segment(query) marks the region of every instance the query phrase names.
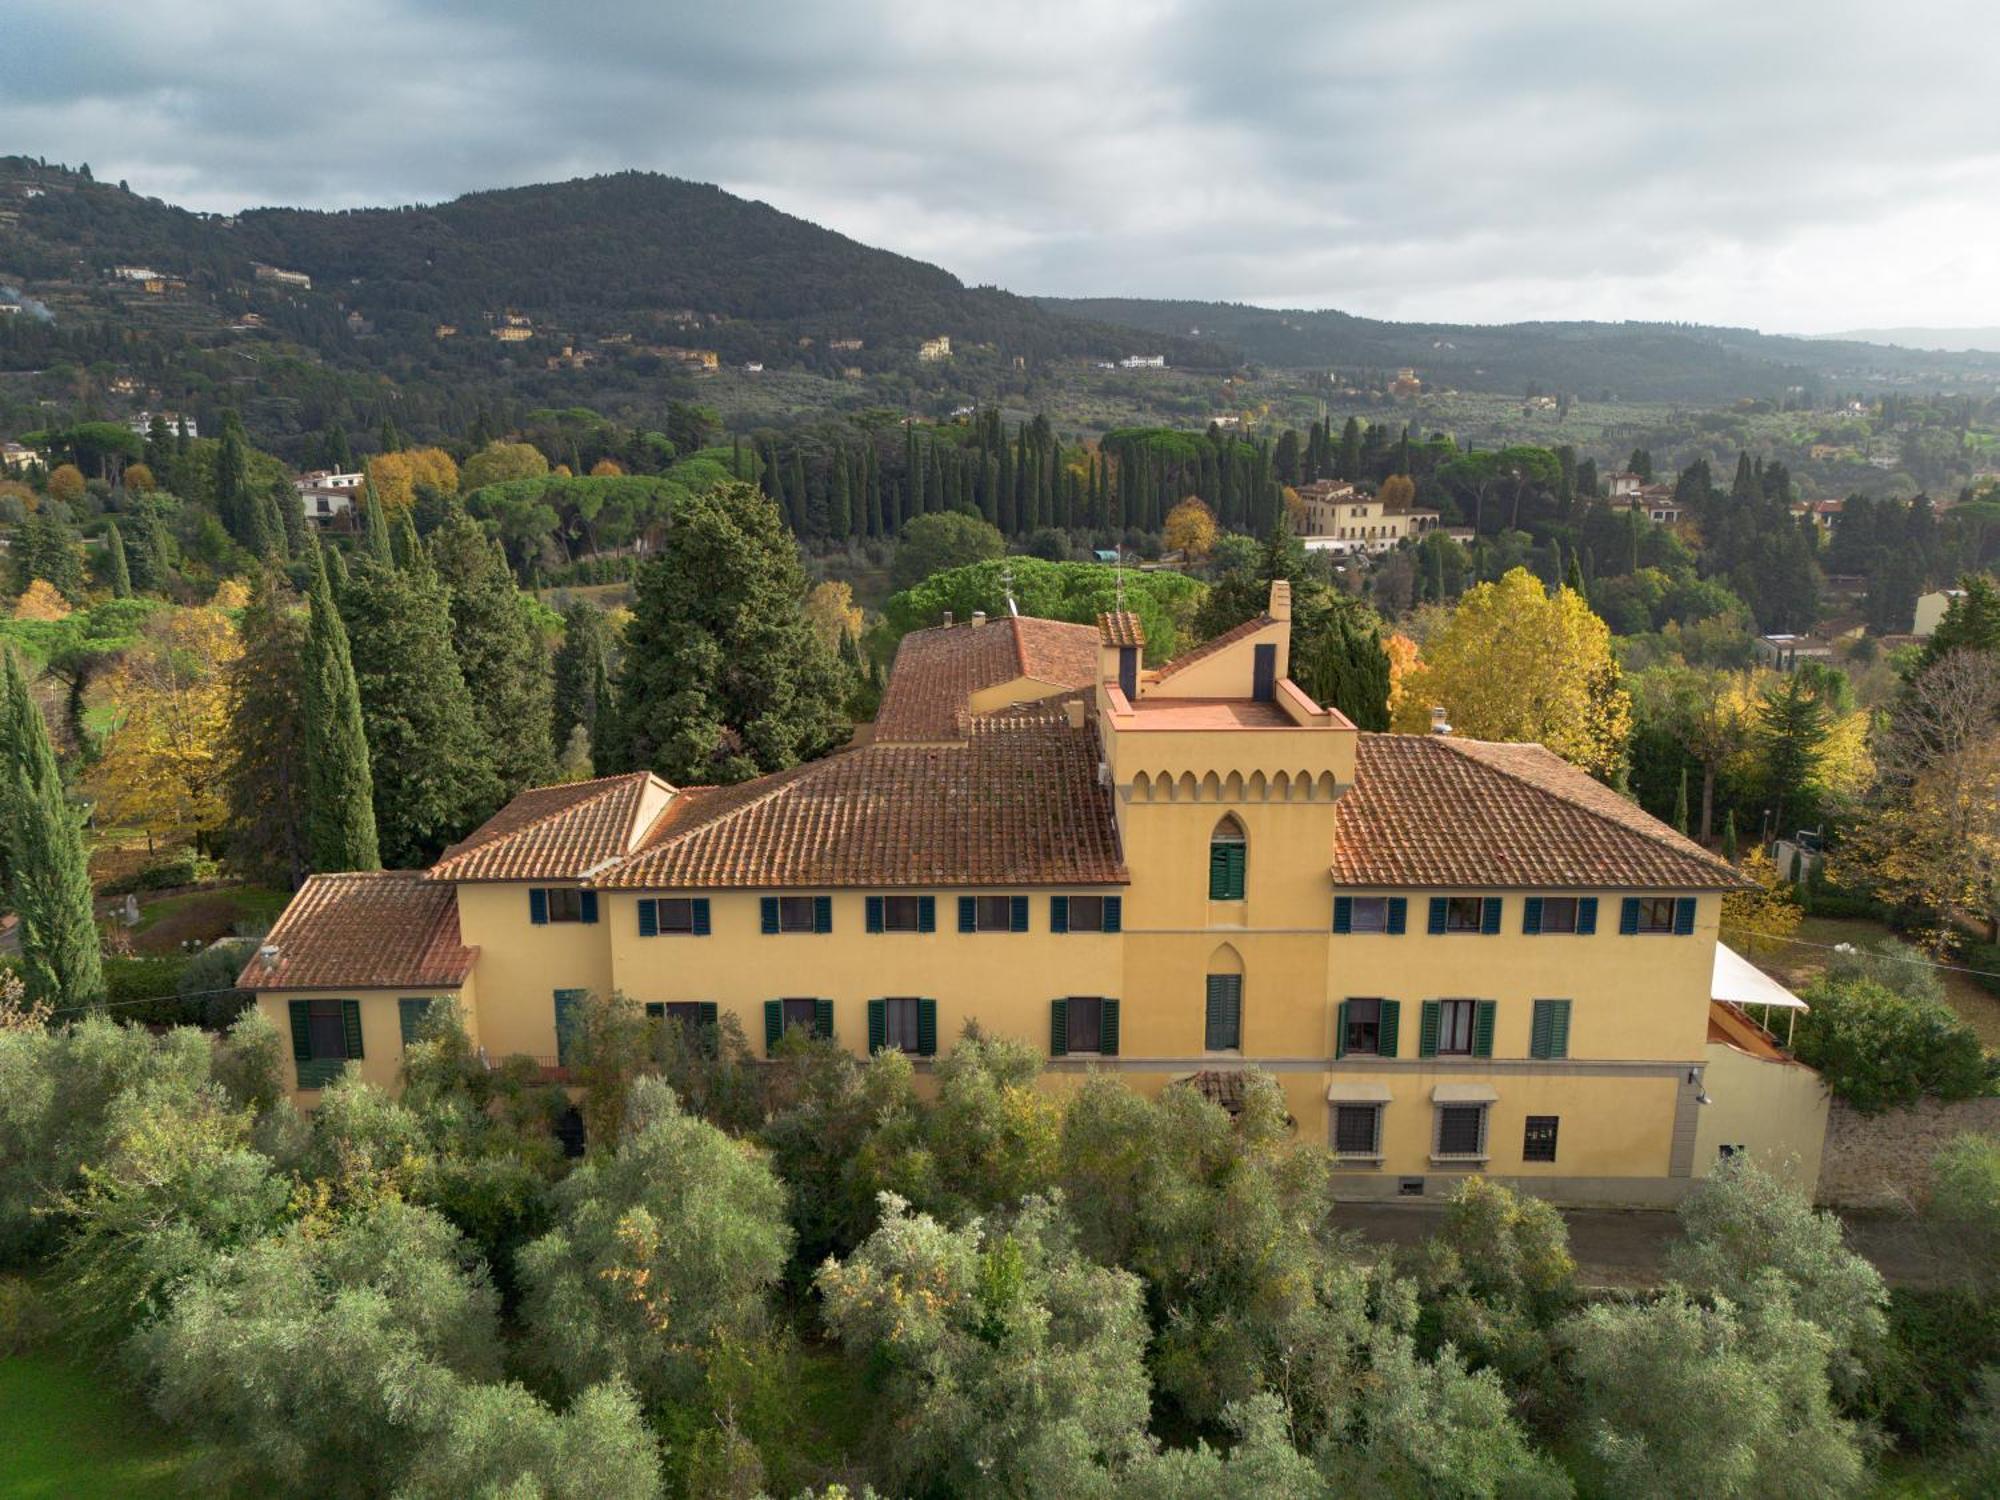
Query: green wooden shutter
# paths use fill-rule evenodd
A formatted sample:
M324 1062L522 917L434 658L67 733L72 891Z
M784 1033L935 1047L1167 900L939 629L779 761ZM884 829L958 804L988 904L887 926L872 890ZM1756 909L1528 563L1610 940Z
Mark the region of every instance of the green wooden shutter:
M1343 1058L1346 1054L1346 1036L1348 1021L1348 1002L1342 1001L1337 1005L1336 1030L1334 1042L1334 1055L1336 1059Z
M974 933L977 929L976 898L962 895L958 900L958 930L962 933Z
M817 934L827 934L832 931L831 898L827 894L813 897L814 925L813 931Z
M579 1019L583 998L587 992L580 989L560 989L553 992L558 1066L567 1066L567 1059L573 1031Z
M1050 932L1058 934L1066 934L1069 930L1069 897L1061 895L1050 897Z
M1116 1056L1119 1051L1119 1000L1106 998L1100 1002L1100 1056Z
M341 1003L344 1049L345 1057L351 1060L363 1059L364 1053L360 1001L343 999Z
M820 1039L832 1040L835 1036L834 1021L834 1001L830 999L820 999L815 1001L814 1035Z
M1622 902L1619 931L1621 935L1634 935L1638 933L1639 917L1639 900L1635 897L1626 897Z
M936 927L935 897L928 895L918 897L918 929L920 933L933 933Z
M657 899L645 898L637 902L639 936L643 938L658 936Z
M1332 929L1335 934L1351 934L1352 910L1352 898L1348 896L1336 896L1334 900Z
M1029 931L1029 898L1024 895L1017 895L1010 899L1010 930L1018 934Z
M703 1027L712 1028L719 1024L719 1010L717 1002L699 1002L698 1018L699 1022Z
M1443 934L1446 930L1448 899L1443 897L1432 897L1429 904L1428 932L1433 935Z
M1119 933L1122 929L1122 896L1105 896L1102 903L1102 931L1106 933Z
M1387 904L1387 930L1390 935L1402 935L1406 932L1407 914L1407 899L1402 897L1391 897Z
M692 935L702 936L711 935L710 903L708 898L696 898L691 901Z
M1500 931L1502 912L1502 897L1487 897L1483 901L1481 931L1482 935L1497 935Z
M1434 999L1421 1002L1419 1041L1419 1058L1431 1058L1436 1057L1440 1025L1440 1003Z
M310 1002L305 1000L291 1000L288 1004L290 1026L295 1063L306 1064L312 1060L312 1051L310 1021Z
M645 1014L649 1020L664 1020L666 1016L666 1007L664 1002L647 1002L644 1007Z
M1523 933L1529 935L1540 935L1543 905L1543 897L1529 897L1524 901L1523 922Z
M544 926L548 921L547 891L542 888L531 888L528 893L530 902L531 923Z
M784 1028L782 1000L772 999L764 1003L765 1032L767 1055L774 1052L783 1035Z
M422 1025L430 1009L431 1001L424 998L403 997L398 1000L399 1025L402 1043L405 1048L421 1039Z
M919 998L918 1003L918 1055L923 1056L935 1056L937 1049L937 1025L936 1000L932 998Z
M768 896L760 898L760 918L761 930L764 935L780 933L779 902L777 897Z
M883 1049L886 1044L886 1000L878 998L867 1000L867 1040L868 1051L871 1056Z
M580 893L580 921L586 924L595 924L598 920L598 893L593 890L586 890Z
M1473 1041L1473 1056L1483 1058L1491 1058L1497 1006L1495 1001L1476 1001Z
M1595 935L1598 903L1596 897L1583 897L1578 900L1576 922L1576 935Z
M882 896L866 896L865 905L866 932L873 934L879 934L885 931L884 912L884 901Z
M1393 1058L1398 1054L1400 1007L1399 1001L1385 999L1380 1002L1380 1014L1378 1055L1385 1058Z
M1207 979L1205 1026L1205 1051L1219 1051L1236 1049L1241 1047L1241 977L1234 975L1210 975Z
M1569 1000L1536 1000L1534 1004L1531 1038L1531 1056L1538 1059L1559 1059L1567 1057L1570 1004Z
M1055 1057L1066 1056L1068 1051L1067 1026L1067 999L1056 999L1051 1002L1050 1055Z
M1233 840L1215 840L1211 844L1210 883L1210 899L1222 901L1241 900L1245 898L1247 858L1247 847L1245 843Z
M1679 898L1676 902L1673 932L1677 935L1690 935L1694 932L1697 907L1696 898Z

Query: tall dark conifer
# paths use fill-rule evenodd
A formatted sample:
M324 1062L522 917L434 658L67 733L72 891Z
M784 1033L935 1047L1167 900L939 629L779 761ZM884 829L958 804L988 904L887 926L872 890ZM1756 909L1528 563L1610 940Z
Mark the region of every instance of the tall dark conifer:
M108 527L106 539L106 566L107 578L115 598L123 599L131 596L132 584L127 556L121 533L117 525L113 523Z
M10 901L17 916L22 976L29 1000L67 1011L98 1004L103 998L101 952L81 820L68 801L44 720L12 649L0 648L6 662L0 693L0 838L4 838Z
M308 597L309 619L304 655L302 702L306 727L305 762L306 841L310 867L317 871L373 870L380 867L370 757L348 637L335 597L323 550L316 543L310 550L312 574Z
M527 599L518 588L498 546L463 509L457 507L429 541L436 572L450 593L452 644L479 719L492 748L494 768L507 795L551 780L555 772L551 751L552 693L549 656Z

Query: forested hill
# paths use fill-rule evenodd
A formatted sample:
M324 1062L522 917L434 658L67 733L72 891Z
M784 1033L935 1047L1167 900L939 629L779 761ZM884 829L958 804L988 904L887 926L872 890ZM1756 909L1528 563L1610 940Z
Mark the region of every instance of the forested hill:
M64 290L101 286L110 266L143 266L188 283L157 300L161 310L207 306L228 317L255 310L275 330L315 349L378 364L398 345L410 353L433 342L438 324L455 326L460 339L484 339L497 316L517 312L541 332L718 350L723 357L835 369L914 360L919 342L944 334L960 349L988 345L1006 359L1131 353L1132 333L1090 325L995 288L968 288L943 269L875 248L715 187L639 172L477 193L439 205L335 212L261 208L230 219L198 214L19 158L0 161L0 185L15 216L0 247L0 282L16 282L64 316ZM311 276L311 289L255 279L258 264ZM1186 340L1173 349L1178 363L1236 355ZM347 314L365 318L375 349L355 346ZM110 304L72 298L69 311L85 319Z
M1793 387L1829 392L1899 386L1949 390L1986 389L2000 383L2000 355L1916 350L1855 342L1768 335L1745 329L1662 323L1535 322L1493 325L1396 323L1331 311L1276 310L1233 303L1115 298L1039 298L1037 303L1054 313L1231 347L1255 362L1278 367L1379 370L1413 367L1428 386L1472 390L1564 392L1591 399L1608 392L1621 398L1723 405L1739 399L1780 397Z

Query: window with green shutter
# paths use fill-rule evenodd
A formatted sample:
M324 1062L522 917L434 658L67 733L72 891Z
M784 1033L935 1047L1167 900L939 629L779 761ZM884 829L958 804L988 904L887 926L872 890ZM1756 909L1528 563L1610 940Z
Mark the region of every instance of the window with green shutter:
M1209 872L1209 900L1214 901L1238 901L1246 899L1247 842L1243 828L1232 814L1224 818L1211 836Z
M348 1061L363 1057L359 1001L327 998L323 1000L292 1000L288 1007L298 1088L305 1089L323 1088L339 1075Z
M1534 1001L1531 1027L1530 1056L1537 1059L1562 1059L1568 1056L1571 1001L1566 999L1539 999Z
M399 1024L402 1044L405 1048L422 1038L423 1026L429 1015L433 1001L427 998L405 997L398 1000Z
M1206 1051L1239 1051L1242 1046L1242 975L1208 975L1206 983L1204 1045Z
M553 992L558 1066L567 1066L569 1050L575 1033L581 1023L583 1007L588 991L584 989L559 989Z

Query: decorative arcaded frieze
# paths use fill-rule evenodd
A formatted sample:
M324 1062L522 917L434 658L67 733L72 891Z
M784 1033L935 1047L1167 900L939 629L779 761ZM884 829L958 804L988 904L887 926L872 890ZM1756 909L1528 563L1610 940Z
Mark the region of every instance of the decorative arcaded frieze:
M1116 789L1125 803L1213 803L1334 802L1349 788L1329 770L1280 770L1269 774L1259 769L1246 776L1236 770L1223 775L1211 771L1200 776L1190 771L1139 771Z

